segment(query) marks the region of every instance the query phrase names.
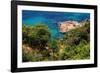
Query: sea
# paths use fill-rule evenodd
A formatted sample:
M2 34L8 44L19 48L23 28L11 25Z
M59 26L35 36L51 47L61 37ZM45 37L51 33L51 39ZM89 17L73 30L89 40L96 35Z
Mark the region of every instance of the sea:
M81 22L87 19L90 19L90 13L83 13L69 12L60 12L46 11L41 11L27 10L22 10L22 25L31 26L33 26L39 24L43 24L47 25L50 30L50 31L52 38L62 38L63 34L64 33L59 32L59 23L58 25L59 22L70 21L74 21Z

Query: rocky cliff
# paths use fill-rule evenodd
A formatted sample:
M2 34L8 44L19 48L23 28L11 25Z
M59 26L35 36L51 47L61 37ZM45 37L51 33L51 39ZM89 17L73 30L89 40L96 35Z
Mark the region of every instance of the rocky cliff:
M59 24L59 28L60 32L64 33L70 30L74 29L78 27L80 27L86 23L84 22L80 22L80 23L76 21L66 21L62 22L57 23Z

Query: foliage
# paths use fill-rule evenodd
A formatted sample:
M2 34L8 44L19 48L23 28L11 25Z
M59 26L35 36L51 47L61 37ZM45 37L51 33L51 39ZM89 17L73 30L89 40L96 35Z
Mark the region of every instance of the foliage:
M72 30L68 32L67 31L64 37L64 40L66 40L66 44L73 45L78 45L81 41L85 40L83 41L89 42L90 40L90 26L88 22L87 24L86 24L82 27L75 29Z
M25 53L24 50L22 54L23 62L32 61L33 57L34 56L30 53Z
M61 39L55 39L51 38L51 34L48 27L46 25L42 24L38 24L34 26L23 26L22 31L23 29L22 35L23 33L23 45L28 45L31 49L32 47L32 52L30 53L25 53L25 51L23 51L23 62L33 61L31 62L40 61L47 61L62 60L74 60L89 59L90 57L90 24L91 23L87 22L83 25L84 26L78 27L75 29L69 31L63 34L63 38Z
M32 47L35 48L33 47L40 49L44 49L46 45L50 38L50 34L49 30L47 26L42 24L39 24L33 27L31 26L23 26L23 43L25 43L30 44L28 45Z

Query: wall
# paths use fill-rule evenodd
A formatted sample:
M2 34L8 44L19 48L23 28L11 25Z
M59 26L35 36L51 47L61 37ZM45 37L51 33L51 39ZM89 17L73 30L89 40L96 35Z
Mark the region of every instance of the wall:
M11 53L10 50L11 52L10 44L11 46L10 42L11 38L10 40L11 29L10 31L11 27L10 20L11 15L10 12L10 0L0 0L0 73L10 73L10 57ZM97 68L92 68L78 69L63 70L48 71L36 72L39 73L53 73L51 72L60 73L100 73L100 66ZM65 3L65 2L69 3L82 4L89 4L98 5L99 7L98 13L100 13L100 9L99 0L39 0L41 1L58 2ZM100 32L100 25L98 25L98 32L99 30ZM98 52L100 52L100 48L99 50L100 46L98 46ZM98 19L100 19L100 14L98 14ZM100 38L98 39L98 43L100 43ZM99 32L98 36L99 38L100 36L100 34ZM100 58L99 56L98 61L100 61ZM38 0L33 0L36 1L40 1ZM100 20L99 22L98 24L100 23ZM100 54L100 53L98 55L100 56ZM28 71L27 73L29 73ZM30 73L32 73L31 71ZM100 65L100 62L99 63Z

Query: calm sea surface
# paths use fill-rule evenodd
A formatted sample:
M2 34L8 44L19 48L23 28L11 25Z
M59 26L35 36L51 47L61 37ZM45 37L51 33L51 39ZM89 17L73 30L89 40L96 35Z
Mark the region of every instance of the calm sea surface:
M90 14L88 13L82 13L68 12L55 12L41 11L37 11L23 10L22 13L22 24L25 25L32 25L33 26L41 23L47 25L49 28L53 38L58 38L56 37L60 38L62 35L63 34L59 32L59 30L58 23L61 22L69 20L72 21L76 21L80 22L86 20L86 19L90 19Z

